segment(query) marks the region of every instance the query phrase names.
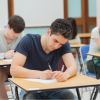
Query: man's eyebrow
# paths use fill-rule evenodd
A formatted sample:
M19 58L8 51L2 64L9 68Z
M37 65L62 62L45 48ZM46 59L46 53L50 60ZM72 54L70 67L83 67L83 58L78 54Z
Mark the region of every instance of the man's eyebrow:
M65 45L61 43L59 43L62 45Z
M60 45L65 45L61 43L60 42L55 39L58 43L60 43Z

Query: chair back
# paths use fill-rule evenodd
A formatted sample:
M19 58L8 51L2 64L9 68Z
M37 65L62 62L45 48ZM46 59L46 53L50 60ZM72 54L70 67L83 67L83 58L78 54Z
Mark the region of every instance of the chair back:
M87 58L86 52L87 53L88 53L90 45L83 45L85 46L81 46L80 49L81 55L83 59Z
M64 63L62 57L61 59L58 66L58 71L61 71L63 65L64 65L64 69L63 72L67 69Z
M80 49L80 53L83 66L83 68L85 75L91 76L95 78L96 78L96 77L95 73L93 73L89 72L87 68L85 68L84 59L87 58L86 52L87 53L88 53L90 45L83 45L85 46L81 46Z

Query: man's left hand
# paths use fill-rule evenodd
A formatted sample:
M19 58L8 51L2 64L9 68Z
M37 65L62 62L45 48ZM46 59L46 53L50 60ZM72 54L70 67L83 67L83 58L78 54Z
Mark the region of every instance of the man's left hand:
M51 73L52 77L53 78L60 82L68 80L67 79L67 77L65 73L60 71L55 71Z

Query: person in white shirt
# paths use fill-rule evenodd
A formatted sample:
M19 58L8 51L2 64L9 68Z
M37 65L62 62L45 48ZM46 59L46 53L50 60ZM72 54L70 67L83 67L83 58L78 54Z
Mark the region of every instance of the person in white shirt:
M90 44L89 53L95 53L100 52L100 26L96 26L98 27L95 27L92 31L91 35ZM94 73L93 63L92 60L92 56L89 56L88 54L87 59L87 68L89 72ZM94 61L94 63L96 67L96 72L99 73L100 71L100 58L96 58L95 56Z
M17 15L13 15L12 18L11 16L8 22L7 27L0 28L0 59L4 59L13 58L14 54L14 50L18 43L24 35L24 32L23 31L25 27L25 23L22 17L21 17ZM4 67L0 68L0 100L8 100L7 94L6 93L5 84L4 84L8 77L11 77L10 72L10 66L9 66L5 68Z
M68 18L67 20L71 23L73 30L73 31L72 37L69 41L70 44L74 44L77 43L75 44L81 43L79 36L77 34L77 27L76 22L74 18Z

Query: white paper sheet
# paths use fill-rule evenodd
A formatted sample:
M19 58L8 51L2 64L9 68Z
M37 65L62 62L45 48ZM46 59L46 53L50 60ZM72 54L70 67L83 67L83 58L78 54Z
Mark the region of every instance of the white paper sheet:
M12 62L12 59L5 59L2 61Z
M39 88L30 88L27 90L39 90Z
M47 84L50 83L59 82L55 79L43 80L41 79L24 79L24 80L37 82L43 83Z

